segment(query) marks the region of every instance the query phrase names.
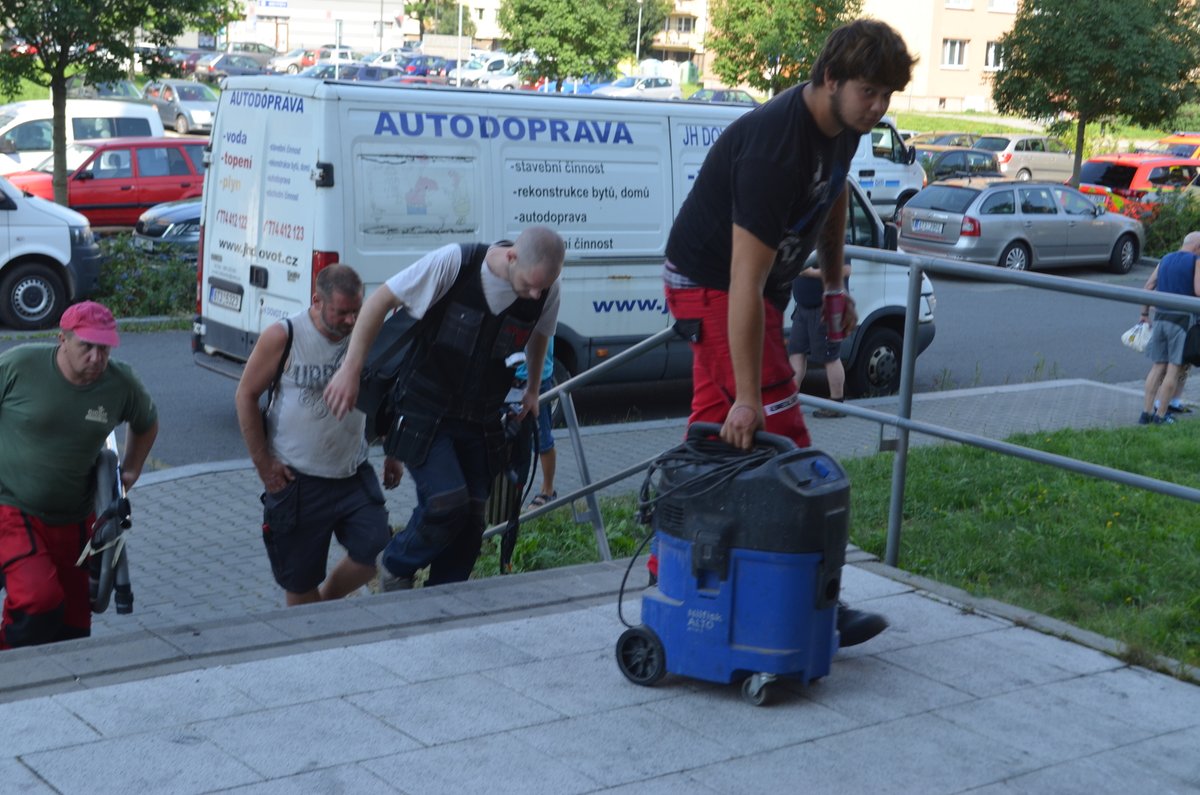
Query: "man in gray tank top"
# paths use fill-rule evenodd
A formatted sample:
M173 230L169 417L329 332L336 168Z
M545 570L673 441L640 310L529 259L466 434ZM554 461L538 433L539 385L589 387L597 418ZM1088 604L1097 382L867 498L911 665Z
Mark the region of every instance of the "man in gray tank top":
M328 408L321 395L343 359L363 301L363 283L352 267L329 265L318 274L310 308L264 330L247 361L235 398L241 432L264 488L263 538L276 581L284 588L288 606L344 597L368 582L376 573L376 559L391 537L381 484L367 461L364 414L355 409L339 419ZM348 553L326 578L326 564L331 537L335 536ZM399 484L402 471L400 461L389 458L384 462L383 485L390 489ZM265 420L258 403L279 376Z

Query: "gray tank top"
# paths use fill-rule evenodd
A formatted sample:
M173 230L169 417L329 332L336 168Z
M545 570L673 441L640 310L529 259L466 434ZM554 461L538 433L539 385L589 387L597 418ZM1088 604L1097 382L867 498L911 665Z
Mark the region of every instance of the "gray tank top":
M293 328L292 348L268 415L268 436L273 454L290 467L307 475L329 478L345 478L352 475L367 456L367 445L364 435L365 415L355 408L339 421L333 416L323 398L323 390L344 358L349 338L334 344L319 333L305 310L291 317Z

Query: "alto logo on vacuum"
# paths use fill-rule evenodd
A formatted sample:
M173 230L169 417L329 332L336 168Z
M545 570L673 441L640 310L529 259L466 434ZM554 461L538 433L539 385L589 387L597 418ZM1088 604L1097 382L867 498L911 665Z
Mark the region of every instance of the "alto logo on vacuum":
M690 632L703 632L712 630L718 625L724 623L724 616L720 613L712 611L700 609L689 609L687 612L687 630Z

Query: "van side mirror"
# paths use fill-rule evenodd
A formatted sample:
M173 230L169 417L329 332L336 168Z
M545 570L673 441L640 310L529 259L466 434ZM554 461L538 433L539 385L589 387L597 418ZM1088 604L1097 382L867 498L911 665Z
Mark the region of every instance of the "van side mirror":
M883 250L890 251L898 251L898 246L899 229L897 224L893 222L886 222L884 225L884 231Z
M917 151L914 147L909 147L905 149L904 165L911 165L916 161Z
M9 139L5 138L0 140L0 154L12 154L16 153L16 149L14 143Z

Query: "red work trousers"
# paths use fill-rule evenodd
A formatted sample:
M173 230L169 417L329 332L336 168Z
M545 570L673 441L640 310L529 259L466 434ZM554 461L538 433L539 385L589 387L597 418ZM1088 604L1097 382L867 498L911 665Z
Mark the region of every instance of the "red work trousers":
M74 565L90 535L92 516L83 522L60 525L49 524L12 506L0 506L0 573L3 577L5 592L0 629L0 650L90 636L91 608L87 568Z

